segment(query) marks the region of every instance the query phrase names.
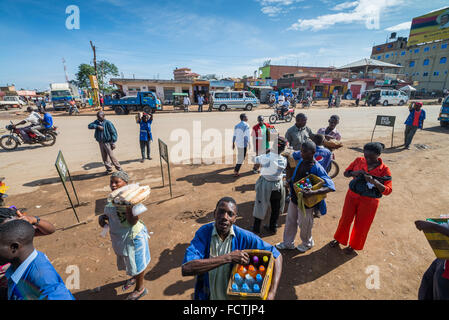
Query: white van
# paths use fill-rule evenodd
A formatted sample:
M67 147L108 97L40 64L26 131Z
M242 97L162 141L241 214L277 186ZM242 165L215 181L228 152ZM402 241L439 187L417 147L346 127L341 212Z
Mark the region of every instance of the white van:
M391 89L373 89L375 90L370 90L368 91L373 92L377 91L380 92L380 98L378 103L383 105L384 106L393 105L397 105L401 106L408 103L409 99L409 96L404 92L399 90Z
M252 111L253 107L257 107L260 103L256 96L251 92L245 91L214 91L210 93L209 110L216 109L221 111L225 111L228 109L244 109L247 111Z

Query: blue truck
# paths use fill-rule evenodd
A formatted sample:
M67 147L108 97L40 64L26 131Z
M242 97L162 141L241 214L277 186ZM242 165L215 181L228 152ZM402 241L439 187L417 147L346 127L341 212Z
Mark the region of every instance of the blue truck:
M442 107L440 111L440 114L438 120L439 120L442 127L449 127L449 96L447 96L443 101Z
M138 96L126 96L119 99L114 99L110 97L106 96L104 100L104 105L109 106L114 110L117 115L121 115L128 114L132 111L142 111L149 114L153 113L157 110L162 110L162 106L161 102L153 92L138 92Z

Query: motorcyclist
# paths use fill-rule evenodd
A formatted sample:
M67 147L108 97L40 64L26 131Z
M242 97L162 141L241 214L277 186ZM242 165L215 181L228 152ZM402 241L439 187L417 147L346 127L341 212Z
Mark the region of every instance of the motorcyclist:
M45 129L51 129L53 126L53 119L51 114L50 113L43 110L40 110L41 117L43 118L42 123Z
M41 130L45 128L41 123L42 123L43 119L39 114L40 113L35 112L32 107L28 107L27 112L31 114L25 119L13 126L19 126L28 123L30 123L29 129L37 136L39 140L46 140L46 137L38 130ZM28 140L29 138L25 131L26 127L21 129L22 134L24 134L24 139Z

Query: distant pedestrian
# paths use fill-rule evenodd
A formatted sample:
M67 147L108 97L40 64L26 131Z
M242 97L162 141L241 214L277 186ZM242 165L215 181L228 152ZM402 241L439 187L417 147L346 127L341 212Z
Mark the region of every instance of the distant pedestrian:
M256 155L257 156L266 154L270 147L270 129L272 126L264 122L264 117L259 115L257 119L258 123L252 128L251 136L253 137L253 143ZM254 164L253 173L259 173L260 164Z
M341 95L337 94L335 98L335 105L338 109L340 107L341 101Z
M424 121L426 118L426 112L422 108L423 104L421 102L417 102L411 104L409 108L410 113L405 123L406 127L405 132L405 139L404 148L410 150L410 145L418 129L423 129Z
M239 172L247 154L250 143L250 128L248 124L248 118L245 114L241 114L240 117L241 122L235 126L234 130L233 143L233 151L237 144L237 163L234 172L234 176L237 177L239 176Z
M331 94L329 95L328 104L328 108L332 108L333 95Z
M143 163L145 160L145 148L146 150L146 155L148 160L152 160L151 156L150 155L150 145L153 140L152 134L151 127L153 120L153 116L152 114L148 115L149 114L144 113L141 119L139 117L140 135L140 146L142 158L141 162Z
M74 99L71 99L69 102L70 107L69 108L69 115L72 115L74 111L75 113L76 114L80 114L80 113L76 105L76 103Z
M361 99L362 97L361 93L357 94L356 102L356 106L358 107Z
M45 113L46 110L46 103L45 99L47 98L43 98L41 102L41 107Z
M90 124L89 124L88 128L95 131L95 138L99 144L102 157L105 166L107 171L107 174L111 174L113 170L112 168L112 164L115 166L116 170L121 171L122 169L119 162L114 155L113 151L116 147L115 143L117 142L118 137L117 132L114 126L110 121L106 120L104 112L101 111L97 113L97 120Z
M203 112L204 97L200 94L199 96L198 94L198 112Z
M189 107L191 103L190 100L191 99L187 96L185 96L183 100L184 110L185 112L189 112Z

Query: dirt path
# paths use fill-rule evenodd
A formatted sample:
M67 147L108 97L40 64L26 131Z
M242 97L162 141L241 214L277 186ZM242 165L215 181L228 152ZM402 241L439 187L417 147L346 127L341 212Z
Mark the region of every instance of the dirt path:
M428 145L428 149L418 149L414 146L411 151L387 150L382 159L391 167L393 178L393 194L382 199L379 211L370 232L365 250L356 256L348 256L338 249L331 249L326 245L332 238L337 226L349 181L341 175L335 179L337 191L328 197L329 214L315 221L313 233L316 244L314 249L303 255L296 252L285 252L282 278L277 299L416 299L419 285L423 273L434 259L434 255L423 234L416 230L413 222L417 219L423 219L447 213L447 197L449 193L447 161L449 154L449 132L434 127L418 133L414 143ZM232 165L199 166L195 165L174 166L173 170L175 199L169 200L168 188L162 188L159 168L153 167L130 171L133 180L151 185L153 192L148 204L150 212L144 215L143 219L149 230L153 232L150 242L152 260L146 278L146 285L150 293L145 299L190 299L193 292L194 281L193 277L182 278L180 268L186 247L199 227L212 220L213 210L219 197L231 195L238 201L240 216L237 223L240 227L249 229L252 221L252 209L255 196L254 185L258 177L250 173L250 164L245 164L242 169L242 177L237 180L232 178ZM88 206L79 209L81 220L94 219L89 224L64 231L57 231L53 236L36 239L36 247L47 254L64 280L68 277L65 269L72 264L78 266L81 274L80 288L73 291L78 299L123 299L126 294L119 289L126 277L125 273L116 271L115 258L109 238L100 238L101 229L97 224L94 212L101 213L108 190L108 177L89 171L78 170L74 174L75 182L81 201L89 201ZM40 215L54 223L60 228L76 222L72 210L63 210L69 205L58 179L49 178L30 181L36 192L10 196L7 203L28 208L29 214ZM367 139L349 141L343 150L337 151L336 158L343 170L356 157L361 156L360 150ZM380 290L367 290L366 281L368 276L365 272L369 266L377 266L380 273ZM285 218L285 213L280 219L281 227L277 235L262 237L268 242L274 244L282 240ZM396 137L398 142L403 138L401 131Z

